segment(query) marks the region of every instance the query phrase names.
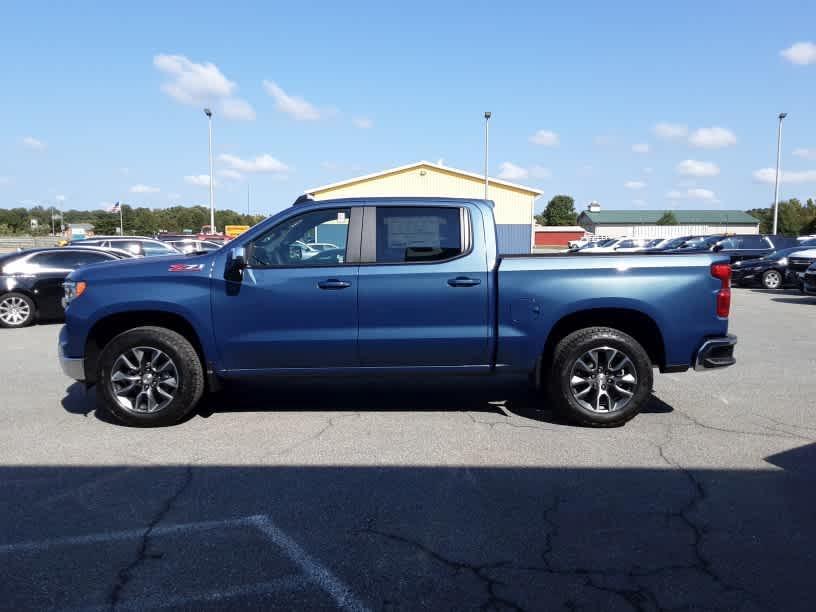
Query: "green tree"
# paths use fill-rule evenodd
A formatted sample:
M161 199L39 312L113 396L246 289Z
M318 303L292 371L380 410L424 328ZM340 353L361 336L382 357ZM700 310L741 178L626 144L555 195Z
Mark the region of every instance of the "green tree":
M548 203L541 217L542 225L555 226L562 226L575 225L577 217L574 205L574 199L566 195L555 195ZM538 216L535 220L539 221Z
M679 225L676 217L672 211L666 211L658 220L656 223L658 225L670 226L671 225Z

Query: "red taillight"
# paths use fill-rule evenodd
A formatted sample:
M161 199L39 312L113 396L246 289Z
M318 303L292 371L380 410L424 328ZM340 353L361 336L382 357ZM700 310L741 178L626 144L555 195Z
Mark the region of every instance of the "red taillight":
M731 296L730 284L731 274L731 268L729 264L725 263L716 263L711 265L711 275L715 278L721 280L721 289L717 292L716 307L716 312L718 317L727 318L730 312Z

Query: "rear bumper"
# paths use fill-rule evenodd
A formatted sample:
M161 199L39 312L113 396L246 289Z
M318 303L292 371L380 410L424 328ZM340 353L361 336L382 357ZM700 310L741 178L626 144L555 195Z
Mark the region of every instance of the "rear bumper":
M694 369L698 371L726 367L733 365L736 361L733 355L734 348L737 343L737 337L732 334L728 334L727 336L709 339L704 342L698 351L694 361Z

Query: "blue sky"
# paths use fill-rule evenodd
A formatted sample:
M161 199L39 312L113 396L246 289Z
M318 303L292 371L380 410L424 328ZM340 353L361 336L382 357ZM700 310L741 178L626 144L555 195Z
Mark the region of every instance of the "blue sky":
M6 5L0 27L0 208L39 202L92 210L114 200L153 207L207 202L207 148L206 104L215 109L216 205L246 211L249 185L252 212L270 213L285 207L306 188L424 159L480 173L483 162L482 112L491 109L491 174L544 190L539 208L556 192L574 195L578 207L595 198L608 208L753 208L772 202L777 113L785 110L782 198L816 196L816 2L533 2L295 3L201 2L19 3Z

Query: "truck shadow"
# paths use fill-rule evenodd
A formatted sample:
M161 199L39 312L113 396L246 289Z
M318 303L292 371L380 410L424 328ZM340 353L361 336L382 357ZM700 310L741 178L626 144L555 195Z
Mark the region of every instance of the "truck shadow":
M816 523L813 519L816 443L764 457L776 469L728 469L616 467L440 465L232 465L226 464L2 465L0 479L9 502L0 504L0 557L4 563L0 591L4 610L148 608L198 609L547 610L811 610Z
M568 424L549 405L545 394L529 387L526 378L484 379L469 377L453 377L425 382L402 379L299 379L266 383L254 382L228 384L222 391L204 397L195 414L189 418L199 416L205 418L217 413L246 412L475 412L513 416L555 424ZM93 415L104 422L119 424L103 411L96 411L96 394L93 388L86 390L83 385L76 383L68 387L61 404L67 412L85 416ZM653 394L642 413L669 413L674 409Z

